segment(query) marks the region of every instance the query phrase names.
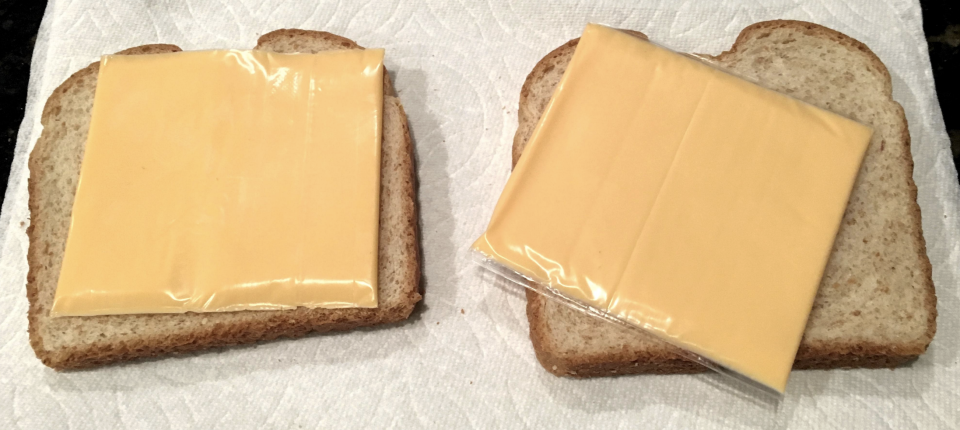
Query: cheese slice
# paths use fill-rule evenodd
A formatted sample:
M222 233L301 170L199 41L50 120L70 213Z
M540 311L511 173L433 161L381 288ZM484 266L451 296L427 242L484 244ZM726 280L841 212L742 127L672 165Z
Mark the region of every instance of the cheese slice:
M74 204L68 239L52 312L53 316L289 309L299 307L377 307L379 188L382 107L383 49L284 55L260 51L221 50L134 56L104 56L101 61L91 123Z
M568 67L501 196L488 228L473 247L497 262L564 295L642 327L661 338L782 393L836 233L872 131L859 123L787 97L627 34L598 25L588 25Z

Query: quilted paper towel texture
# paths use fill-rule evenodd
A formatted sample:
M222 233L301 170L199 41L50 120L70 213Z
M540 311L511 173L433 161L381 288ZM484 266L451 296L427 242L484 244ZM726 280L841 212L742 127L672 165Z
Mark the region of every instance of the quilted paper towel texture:
M960 422L960 314L960 244L957 180L932 80L918 3L904 0L655 1L542 2L432 1L287 2L275 1L105 1L51 0L37 39L27 104L0 223L0 428L136 428L235 427L310 428L342 426L496 428L541 427L620 428L724 428L948 428ZM938 333L925 356L901 370L795 371L778 414L767 413L710 384L708 376L639 376L578 381L550 376L537 365L528 337L523 297L499 287L476 271L467 253L469 245L483 230L510 170L510 152L520 86L532 66L547 52L579 34L587 21L639 30L676 50L715 53L728 48L742 28L757 21L780 18L812 21L834 28L868 44L891 70L895 99L904 106L909 122L923 225L939 301ZM279 28L320 29L344 35L366 46L386 48L386 61L410 120L418 158L426 296L410 321L395 327L308 337L78 372L57 373L41 365L30 349L26 331L27 155L41 133L40 114L46 98L67 76L105 54L145 43L174 43L185 49L251 48L260 34Z

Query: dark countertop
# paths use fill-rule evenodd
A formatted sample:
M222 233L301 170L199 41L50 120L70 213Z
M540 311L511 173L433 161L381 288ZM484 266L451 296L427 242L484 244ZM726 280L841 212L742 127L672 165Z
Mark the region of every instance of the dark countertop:
M32 52L37 32L46 4L46 0L0 0L0 190L5 191L19 127L23 118ZM960 9L955 0L921 0L924 22L938 95L951 142L955 164L960 160L960 94L958 90L960 75Z
M948 133L950 137L955 166L960 162L960 96L960 49L960 4L954 0L921 0L924 22L924 29L927 39L938 96Z
M0 0L0 192L5 192L20 124L23 118L33 46L47 0L28 0L22 1ZM0 203L4 195L0 194Z

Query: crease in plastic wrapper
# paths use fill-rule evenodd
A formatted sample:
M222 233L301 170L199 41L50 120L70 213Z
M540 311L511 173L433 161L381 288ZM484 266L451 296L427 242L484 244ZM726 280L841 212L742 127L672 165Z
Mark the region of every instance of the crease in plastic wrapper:
M377 307L380 160L383 95L383 49L329 51L316 54L280 54L263 51L218 50L146 55L108 55L101 58L92 117L52 314L56 316L292 309L300 306L312 308Z
M730 377L731 386L755 399L781 399L802 334L861 162L873 131L869 127L732 75L699 58L683 55L629 34L591 23L584 31L572 59L527 144L497 204L487 230L472 246L481 266L506 279L586 313L638 329L637 333L673 345L678 354Z

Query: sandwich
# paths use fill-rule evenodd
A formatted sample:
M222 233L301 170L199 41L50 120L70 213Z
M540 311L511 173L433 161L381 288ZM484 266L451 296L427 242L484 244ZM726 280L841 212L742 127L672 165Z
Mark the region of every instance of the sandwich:
M759 22L743 30L730 50L715 56L699 56L715 66L806 102L870 126L875 130L864 157L823 275L795 358L794 369L892 368L913 360L925 351L936 331L936 298L921 228L907 122L901 106L892 99L891 77L882 62L863 44L843 34L815 24L796 21ZM559 376L590 377L648 373L661 374L702 372L706 368L677 354L673 347L638 334L635 330L591 316L528 289L527 308L531 339L537 359L547 371ZM576 38L553 50L536 64L521 89L512 158L515 166L579 44ZM645 40L640 32L626 31Z
M413 148L404 111L387 73L383 71L381 148L379 157L379 220L376 247L376 305L371 307L314 308L302 307L277 310L245 310L228 312L137 313L85 316L51 316L65 253L75 196L89 130L100 63L94 63L72 75L54 91L46 103L41 120L44 130L30 156L29 203L31 223L27 231L29 237L27 294L29 301L29 338L37 357L46 365L58 370L84 368L147 357L270 340L282 337L298 337L311 333L343 330L394 323L407 319L421 298L417 206ZM254 50L276 53L317 53L323 51L364 49L351 40L326 32L285 29L271 32L260 37ZM119 55L145 56L178 52L179 48L172 45L145 45L121 51Z

